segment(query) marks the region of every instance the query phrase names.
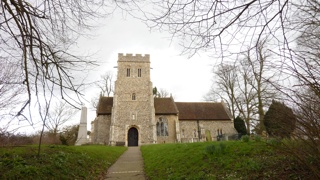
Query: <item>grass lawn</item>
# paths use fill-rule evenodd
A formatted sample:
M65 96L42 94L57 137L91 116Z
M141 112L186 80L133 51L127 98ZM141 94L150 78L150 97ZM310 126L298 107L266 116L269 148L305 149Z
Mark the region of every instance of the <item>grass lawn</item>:
M97 146L91 145L89 146L43 146L42 149L41 156L37 158L37 146L6 147L0 148L0 179L78 179L98 179L104 176L108 167L110 167L127 148L123 147Z
M237 141L230 141L226 142L212 142L198 143L168 144L150 145L142 146L141 149L144 160L144 165L146 174L151 180L158 179L295 179L302 178L295 170L296 166L290 158L276 151L275 147L265 142L259 142L251 141L247 142Z

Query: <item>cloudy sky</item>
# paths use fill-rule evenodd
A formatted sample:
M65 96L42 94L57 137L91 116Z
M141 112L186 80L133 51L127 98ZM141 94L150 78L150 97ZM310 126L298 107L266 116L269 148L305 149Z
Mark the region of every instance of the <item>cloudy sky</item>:
M147 26L141 22L128 16L124 16L120 14L116 14L112 17L104 20L102 25L91 32L94 36L87 38L81 38L77 46L83 52L88 52L93 55L94 60L98 60L101 64L89 73L88 80L95 80L99 79L101 75L109 71L116 73L116 69L118 53L150 54L151 68L151 80L158 89L164 89L171 93L176 101L187 101L192 102L199 101L203 101L203 97L208 91L212 83L213 76L211 72L213 66L217 61L205 54L197 54L193 57L189 59L185 56L181 56L181 48L175 41L171 42L169 34L157 32L150 32ZM86 90L86 99L90 99L100 93L98 87L88 87ZM95 112L90 103L87 103L88 111L88 123L92 121L95 117ZM81 117L79 114L76 119Z
M116 70L118 53L146 54L150 54L151 68L151 82L159 89L163 89L172 94L176 102L194 102L203 101L203 97L209 90L212 84L213 75L212 68L219 60L210 57L204 53L195 54L190 60L187 56L181 56L181 48L176 41L171 41L169 33L151 32L147 26L138 20L120 13L115 12L112 17L105 19L101 22L99 27L94 28L90 33L91 37L81 37L74 48L75 53L82 55L92 55L91 59L99 62L99 64L86 74L88 82L96 81L101 79L101 75L111 71L114 75L114 80L116 80ZM97 97L100 93L98 87L92 86L88 86L83 93L87 102L85 104L88 109L88 130L91 130L91 122L95 119L96 113L90 102L92 98ZM18 130L22 133L27 133L34 132L40 129L42 123L37 123L32 127L28 124L19 123L15 125L18 127L25 126ZM69 121L64 125L71 125L80 123L80 111Z

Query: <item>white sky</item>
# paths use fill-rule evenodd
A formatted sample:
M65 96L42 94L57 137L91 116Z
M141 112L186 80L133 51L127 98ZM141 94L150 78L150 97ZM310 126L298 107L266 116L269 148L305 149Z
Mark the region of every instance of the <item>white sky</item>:
M99 66L89 73L90 81L100 79L100 76L108 71L112 71L116 74L117 58L119 53L150 54L151 68L151 82L159 89L164 89L171 93L176 101L187 101L192 102L203 101L203 97L209 90L211 86L213 77L212 70L212 65L217 61L204 54L196 54L193 58L189 59L185 56L180 56L181 48L169 39L170 34L150 32L147 26L138 20L128 17L124 18L120 16L115 16L105 20L105 24L91 33L96 36L91 38L82 38L78 44L79 48L92 53L97 52L94 56L96 60L101 61ZM99 89L95 87L86 88L86 97L89 101L93 97L99 95ZM88 126L95 117L95 109L92 108L90 103L87 103L88 111ZM80 114L76 119L80 122Z
M182 48L176 43L179 41L170 41L170 35L166 33L154 32L150 32L148 27L140 21L129 16L126 16L117 11L111 17L104 19L99 27L95 28L88 33L94 36L89 38L81 37L73 50L84 55L93 54L92 59L101 63L87 74L83 72L82 75L87 76L88 82L100 80L102 75L110 71L114 71L114 78L116 78L116 70L118 53L146 54L150 54L151 68L151 82L159 89L164 89L173 95L176 102L196 102L203 101L203 96L209 91L213 81L213 76L212 69L214 65L220 63L221 59L210 57L210 53L204 53L200 52L190 59L185 56L180 56ZM92 85L87 87L83 93L88 102L85 104L88 108L88 130L90 130L90 126L96 115L95 111L90 102L92 98L100 94L98 87ZM242 38L237 39L239 44L228 44L228 50L222 51L227 54L232 54L232 50L240 50L247 47L243 46L237 47L245 41L255 40L247 34L252 31L243 31L248 33ZM80 110L68 124L76 124L80 123ZM20 132L30 133L30 128L34 131L38 129L36 126L32 128L30 127ZM227 32L224 41L229 42L228 38L235 38L231 36ZM257 32L260 29L252 29ZM214 56L219 56L219 53Z
M120 14L114 13L113 17L105 19L100 27L96 28L89 33L94 36L89 38L85 37L80 38L75 49L75 51L84 55L93 54L92 60L99 61L99 66L96 67L86 75L89 82L100 80L102 75L109 71L114 71L114 80L116 80L116 70L118 53L146 54L150 54L151 68L151 82L159 89L164 89L171 93L177 102L196 102L203 101L203 97L209 90L212 84L213 75L212 70L213 65L219 61L205 54L197 54L189 60L186 56L181 56L181 47L175 42L171 42L169 34L157 32L150 32L148 27L140 21L129 16L124 17ZM96 117L96 113L90 102L92 98L101 94L97 86L88 86L84 93L88 102L85 104L88 108L88 130L91 130L91 122ZM41 124L39 123L31 127L27 123L24 128L19 129L19 132L28 134L40 130ZM80 110L70 121L64 125L71 125L80 123ZM20 123L12 125L20 127L25 125Z

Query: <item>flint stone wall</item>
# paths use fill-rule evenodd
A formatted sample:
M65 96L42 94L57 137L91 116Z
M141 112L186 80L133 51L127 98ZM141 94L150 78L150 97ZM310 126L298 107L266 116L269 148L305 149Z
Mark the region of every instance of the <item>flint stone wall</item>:
M234 121L220 121L216 120L212 121L206 120L199 120L200 134L201 136L200 141L205 141L206 139L205 130L209 130L213 141L216 141L217 139L218 134L217 130L219 129L220 130L221 129L223 134L228 135L236 134L237 132L234 127L233 122ZM199 141L198 130L198 125L197 121L187 120L180 120L179 123L180 127L181 141L184 142L195 142Z
M110 126L111 120L111 115L100 115L96 117L94 121L92 121L91 126L91 135L90 133L91 138L91 142L94 144L104 144L108 145L109 143Z

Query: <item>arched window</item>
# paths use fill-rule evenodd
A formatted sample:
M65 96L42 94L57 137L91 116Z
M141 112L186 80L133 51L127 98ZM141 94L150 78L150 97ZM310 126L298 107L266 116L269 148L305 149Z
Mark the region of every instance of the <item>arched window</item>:
M158 121L156 125L157 129L157 136L168 136L168 123L166 118L164 117L159 117Z
M132 100L136 100L136 94L134 93L132 93Z

